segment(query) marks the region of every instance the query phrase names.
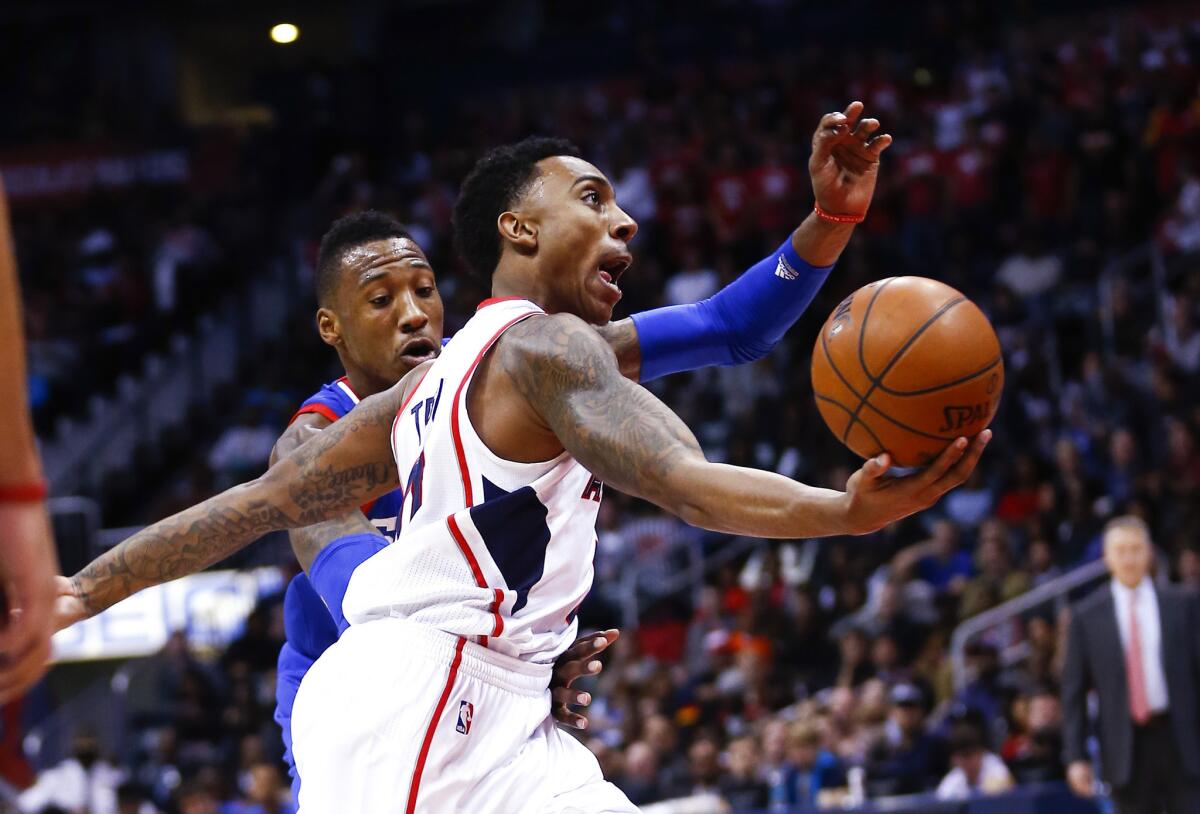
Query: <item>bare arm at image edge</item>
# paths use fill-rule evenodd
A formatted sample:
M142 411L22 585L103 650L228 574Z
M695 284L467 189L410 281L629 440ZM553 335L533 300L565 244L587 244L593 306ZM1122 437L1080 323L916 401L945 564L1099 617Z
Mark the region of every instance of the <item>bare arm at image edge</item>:
M93 561L70 580L70 593L86 616L94 615L141 589L194 573L220 561L271 531L301 528L345 517L365 503L394 489L399 484L390 445L391 427L412 372L391 389L363 400L349 415L321 431L271 467L263 476L231 489L142 530Z
M43 500L14 499L0 501L0 578L5 598L3 623L0 627L0 651L5 657L0 664L0 703L17 696L44 673L49 656L54 596L53 578L58 568L51 529ZM35 486L42 482L43 475L28 407L25 349L18 275L6 197L0 182L0 402L9 407L0 452L0 488Z

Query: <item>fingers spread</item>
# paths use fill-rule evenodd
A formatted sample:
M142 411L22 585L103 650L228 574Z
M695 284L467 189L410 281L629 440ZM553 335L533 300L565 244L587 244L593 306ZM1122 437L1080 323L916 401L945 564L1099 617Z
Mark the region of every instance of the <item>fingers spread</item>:
M865 477L876 481L883 477L891 466L891 462L890 455L886 452L869 459L862 468Z
M889 134L880 134L871 139L867 146L867 148L876 159L893 143L893 137Z
M935 487L939 490L939 494L946 492L964 482L975 468L984 450L992 436L991 430L985 429L975 437L954 465L936 482Z
M917 476L917 485L923 488L931 486L941 479L962 456L966 450L968 445L967 438L959 437L949 444L928 467Z
M846 113L836 111L823 115L818 125L818 133L832 132L844 126L847 121Z
M602 669L602 663L598 660L575 659L563 662L554 669L554 684L569 687L579 678L588 675L598 675Z
M880 128L880 122L874 118L864 118L859 121L857 126L853 129L853 135L858 138L865 141L875 132Z
M587 725L586 717L571 710L571 706L587 706L593 700L589 693L576 691L565 688L555 688L552 692L552 713L556 720L578 729L585 729Z

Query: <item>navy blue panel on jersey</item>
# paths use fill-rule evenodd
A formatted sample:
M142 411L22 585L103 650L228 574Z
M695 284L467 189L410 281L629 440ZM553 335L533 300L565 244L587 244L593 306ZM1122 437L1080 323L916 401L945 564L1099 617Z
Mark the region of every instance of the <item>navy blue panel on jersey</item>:
M504 578L506 585L518 593L512 609L514 614L524 607L528 600L528 592L544 574L546 549L551 537L547 522L547 510L532 487L526 486L510 493L483 478L484 502L469 509L472 520Z

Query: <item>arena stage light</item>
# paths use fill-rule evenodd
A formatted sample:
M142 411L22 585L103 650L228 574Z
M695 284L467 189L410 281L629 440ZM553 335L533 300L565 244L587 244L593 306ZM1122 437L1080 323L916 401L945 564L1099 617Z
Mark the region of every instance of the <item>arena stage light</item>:
M296 25L289 23L281 23L272 27L270 31L270 37L272 41L278 44L289 44L295 41L298 37L300 32Z

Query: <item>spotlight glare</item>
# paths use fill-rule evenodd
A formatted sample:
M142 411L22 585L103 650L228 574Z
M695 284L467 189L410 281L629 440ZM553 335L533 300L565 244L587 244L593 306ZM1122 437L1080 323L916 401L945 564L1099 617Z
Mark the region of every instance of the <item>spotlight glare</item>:
M295 41L299 35L299 30L296 25L289 23L281 23L272 27L270 31L270 37L272 41L278 44L289 44Z

